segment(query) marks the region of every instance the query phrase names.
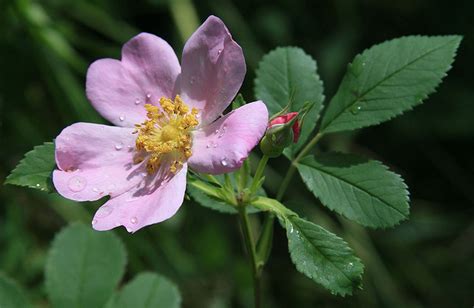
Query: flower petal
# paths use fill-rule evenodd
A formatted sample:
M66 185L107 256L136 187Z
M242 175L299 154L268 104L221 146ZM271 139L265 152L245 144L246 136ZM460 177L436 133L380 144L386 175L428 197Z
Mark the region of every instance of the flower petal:
M106 59L100 59L91 64L87 72L86 89L87 96L96 110L105 118L117 126L131 127L142 122L146 114L144 103L157 103L162 96L173 97L176 79L180 72L180 66L174 51L166 41L154 35L146 33L141 33L130 40L122 47L122 60Z
M76 123L65 128L55 140L56 152L56 162L59 169L53 172L53 182L57 191L66 198L78 201L88 201L97 200L106 195L116 196L126 191L143 180L145 169L141 164L133 165L133 160L136 136L133 129L86 123Z
M241 47L233 40L228 30L222 21L218 18L214 16L210 16L193 34L186 43L183 51L182 60L182 72L179 79L180 87L180 93L185 102L196 108L202 110L202 125L212 122L225 110L237 93L241 86L246 72L246 68L245 61Z
M186 184L187 165L184 165L180 171L167 181L157 182L162 184L148 186L138 189L131 190L117 197L111 199L101 207L96 213L93 220L93 228L100 231L109 230L122 225L130 232L134 232L148 225L158 223L172 217L177 211L181 205L184 199Z
M258 101L243 106L224 116L213 123L194 132L192 155L188 162L192 169L199 172L215 174L230 172L240 167L243 162L248 156L249 152L253 149L265 133L268 122L268 110L263 102Z

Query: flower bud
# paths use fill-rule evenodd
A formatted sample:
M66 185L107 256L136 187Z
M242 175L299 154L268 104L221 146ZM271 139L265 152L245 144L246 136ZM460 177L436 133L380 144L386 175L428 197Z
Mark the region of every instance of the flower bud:
M280 115L270 120L267 130L265 135L260 143L260 147L263 153L271 157L276 157L280 155L286 147L290 146L292 143L296 143L298 140L300 132L300 127L298 119L298 112L293 112L281 115Z

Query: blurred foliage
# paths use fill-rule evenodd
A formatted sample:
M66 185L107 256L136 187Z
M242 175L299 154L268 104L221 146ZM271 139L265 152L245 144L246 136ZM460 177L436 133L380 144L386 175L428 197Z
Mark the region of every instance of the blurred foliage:
M404 116L380 126L348 134L332 134L320 145L326 149L355 152L392 164L391 168L404 176L411 192L411 218L396 228L383 231L370 231L333 214L319 205L296 176L284 203L305 216L348 240L366 266L364 290L345 298L335 297L294 270L288 255L284 231L276 228L273 252L264 277L266 303L268 307L354 306L409 307L464 307L473 305L474 265L474 157L470 149L474 139L473 68L474 38L474 4L470 1L441 1L419 0L382 1L371 0L277 1L223 0L219 1L163 0L127 1L123 0L1 0L0 6L0 182L4 179L26 152L35 146L51 140L66 126L77 121L105 123L85 99L84 84L87 65L99 57L119 57L121 44L140 31L155 33L170 42L180 54L184 40L199 22L211 14L221 17L244 50L249 69L242 93L250 101L256 65L264 54L277 46L291 45L301 47L318 61L319 72L325 84L325 97L332 97L349 62L355 54L378 42L408 34L460 34L465 36L453 69L441 87L425 104ZM252 299L251 277L240 241L237 219L231 215L221 215L188 201L173 219L131 235L123 230L113 231L125 241L129 260L126 275L127 280L144 271L158 271L177 283L182 293L184 307L248 307ZM101 202L78 204L56 196L13 186L0 186L0 271L18 282L37 306L45 306L44 266L47 250L56 232L68 222L79 221L90 223L92 213ZM282 158L269 163L267 193L274 195L288 162Z

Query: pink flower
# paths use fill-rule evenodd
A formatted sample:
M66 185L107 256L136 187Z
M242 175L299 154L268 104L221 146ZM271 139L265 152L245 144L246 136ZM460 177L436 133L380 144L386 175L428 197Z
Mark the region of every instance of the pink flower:
M53 173L53 182L58 192L66 198L79 201L93 201L109 195L110 199L96 211L92 224L96 230L108 230L122 225L131 233L145 226L163 221L174 215L182 204L186 186L186 175L188 166L198 172L216 174L230 172L240 167L243 162L265 132L268 119L267 107L261 101L253 102L225 115L221 116L241 87L246 70L245 61L241 48L232 38L228 30L219 18L211 16L196 31L185 44L180 65L173 49L162 39L149 33L142 33L133 38L122 47L122 60L100 59L91 65L87 73L86 93L94 108L105 118L117 126L112 126L84 123L77 123L65 128L55 140L57 169Z

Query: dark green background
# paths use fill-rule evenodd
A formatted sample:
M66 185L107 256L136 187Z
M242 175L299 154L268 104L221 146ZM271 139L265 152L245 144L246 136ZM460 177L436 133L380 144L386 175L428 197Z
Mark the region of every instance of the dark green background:
M248 67L248 73L242 91L247 100L252 100L254 71L261 57L276 46L300 46L317 60L328 99L334 94L347 64L355 54L376 43L408 34L460 34L464 36L454 67L436 93L426 103L407 114L390 122L351 133L331 135L321 141L321 148L359 153L382 161L404 177L410 188L412 202L410 220L391 230L366 230L333 214L319 204L297 179L291 185L284 203L304 216L325 226L346 239L365 263L364 288L352 297L337 298L296 271L290 261L284 232L277 227L273 253L264 277L265 301L268 307L356 306L367 307L471 307L474 303L474 158L471 145L474 137L474 57L474 2L468 1L398 0L333 1L263 1L241 0L174 1L52 0L0 0L0 182L4 179L25 153L35 145L51 140L66 126L77 121L104 122L87 102L84 92L85 73L89 63L98 58L119 57L121 44L142 30L162 36L180 53L183 43L181 28L188 32L194 25L187 12L195 13L200 24L210 13L221 17L244 50ZM127 279L144 270L155 270L174 280L182 290L185 307L248 307L253 299L250 273L243 251L236 217L216 213L188 201L174 219L130 235L121 229L116 232L126 243L129 261ZM43 267L48 247L55 233L69 221L81 220L89 223L91 214L98 204L77 204L56 196L12 186L2 186L0 193L0 270L16 280L26 289L31 300L40 306L47 306L43 282ZM288 164L285 159L272 160L267 192L272 196Z

